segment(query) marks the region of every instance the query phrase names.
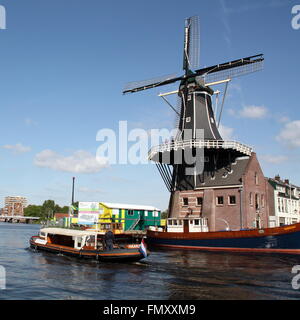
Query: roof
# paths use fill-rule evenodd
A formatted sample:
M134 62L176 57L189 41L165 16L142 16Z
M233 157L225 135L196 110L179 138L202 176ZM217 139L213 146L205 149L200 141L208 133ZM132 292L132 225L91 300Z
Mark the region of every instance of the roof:
M251 158L247 157L241 157L236 159L236 163L232 164L231 167L231 171L229 171L225 168L220 169L215 172L214 179L208 171L204 175L204 179L203 183L199 184L197 188L198 189L209 187L233 186L242 185L242 179L243 175L246 171L247 166Z
M155 211L159 211L161 210L153 206L138 205L126 204L116 203L100 202L100 203L109 208L116 209L121 209L136 210L140 210Z
M50 234L55 234L69 236L80 236L91 235L95 235L95 232L92 231L76 230L61 228L43 228L39 231L42 232Z
M290 183L286 183L285 181L279 180L272 178L267 178L270 183L271 183L285 187L289 187L290 189L290 187L298 189L300 189L300 187Z

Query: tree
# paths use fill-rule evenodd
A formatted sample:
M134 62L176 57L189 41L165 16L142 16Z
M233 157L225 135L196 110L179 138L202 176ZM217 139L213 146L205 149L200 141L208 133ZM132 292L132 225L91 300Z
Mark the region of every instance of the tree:
M167 219L168 217L168 210L166 210L162 212L161 215L161 219Z
M24 209L24 216L27 216L38 217L42 220L47 220L53 218L54 214L57 213L68 213L69 211L69 207L67 206L60 207L57 203L56 205L54 200L47 200L41 205L29 205L25 208Z
M35 205L30 205L25 208L24 209L24 216L38 217L42 217L42 213L41 206Z

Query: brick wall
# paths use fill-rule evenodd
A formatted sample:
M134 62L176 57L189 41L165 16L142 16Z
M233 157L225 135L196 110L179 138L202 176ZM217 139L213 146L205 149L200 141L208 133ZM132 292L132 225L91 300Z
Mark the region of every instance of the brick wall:
M242 192L239 186L232 187L228 186L185 191L177 191L172 194L171 205L171 217L197 217L201 216L208 219L209 231L225 230L228 226L231 230L237 230L241 228L254 228L256 220L260 217L261 227L268 227L269 203L271 201L267 191L267 182L261 169L255 153L253 153L242 177L241 185L243 185ZM202 198L202 205L197 204L197 198ZM222 203L218 203L218 197L222 198ZM241 211L242 213L242 220L243 224L241 226ZM252 197L252 201L250 204L250 197Z
M268 227L268 217L269 211L268 206L267 187L267 183L255 153L253 152L249 162L244 175L243 176L243 216L245 217L244 222L244 228L250 228L254 227L253 223L259 215L261 222L261 227Z

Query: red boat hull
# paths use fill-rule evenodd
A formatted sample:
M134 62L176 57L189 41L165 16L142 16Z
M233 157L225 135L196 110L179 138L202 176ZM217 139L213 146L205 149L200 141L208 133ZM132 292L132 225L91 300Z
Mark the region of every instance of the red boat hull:
M258 229L235 231L209 232L199 232L179 233L167 232L147 231L147 243L152 246L171 248L179 248L191 250L218 251L245 252L268 253L300 254L300 223L292 225L274 228Z
M102 251L93 249L85 248L80 250L70 247L62 245L46 243L46 244L35 243L35 239L39 238L38 235L30 238L30 247L37 250L46 251L54 253L60 253L66 255L89 259L93 259L101 261L117 262L126 261L138 261L144 258L144 255L140 252L138 244L135 248L129 248L117 249Z

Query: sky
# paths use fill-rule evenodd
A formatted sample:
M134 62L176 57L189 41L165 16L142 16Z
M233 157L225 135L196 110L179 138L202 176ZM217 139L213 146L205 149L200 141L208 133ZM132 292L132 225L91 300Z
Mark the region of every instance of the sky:
M273 177L277 174L300 186L300 103L299 76L300 30L292 28L292 9L300 0L239 0L192 0L188 2L131 0L125 1L71 0L0 0L0 4L6 9L6 29L0 31L0 207L7 195L19 195L27 197L30 204L41 204L44 200L52 199L61 205L68 205L71 200L72 176L76 177L75 201L96 201L152 205L164 210L168 207L169 194L154 164L104 164L95 160L97 151L102 142L96 140L97 131L107 128L118 132L119 121L128 121L128 129L174 128L175 113L158 97L159 93L177 89L176 84L129 95L122 95L122 89L127 82L148 79L171 73L182 74L183 35L184 19L195 15L199 16L201 40L200 66L204 67L261 53L265 54L265 62L263 71L234 79L230 84L224 107L221 128L223 138L238 141L253 147L258 156L265 176ZM224 92L224 86L218 86L219 91Z

